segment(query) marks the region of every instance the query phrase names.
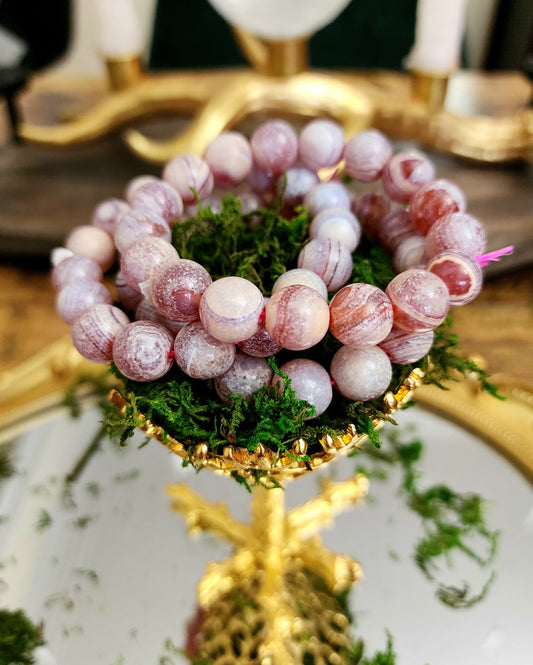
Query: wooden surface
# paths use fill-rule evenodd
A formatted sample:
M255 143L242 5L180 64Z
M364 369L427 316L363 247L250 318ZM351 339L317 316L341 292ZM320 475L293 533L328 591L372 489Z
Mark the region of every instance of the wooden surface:
M89 222L94 205L105 197L121 196L128 179L142 173L158 173L158 168L144 164L127 153L119 137L111 137L100 144L63 151L44 150L29 146L20 146L7 142L5 122L0 128L0 370L14 367L69 331L54 312L54 294L50 284L47 257L51 248L58 245L71 227ZM533 171L530 165L490 166L467 164L433 154L439 176L453 179L466 192L470 212L482 219L488 229L489 250L513 244L517 247L514 256L489 267L485 289L475 302L455 311L456 326L465 352L483 356L491 372L505 381L510 378L533 389L533 273ZM43 122L57 121L57 108L67 108L75 102L64 92L37 97L30 91L25 101L25 109ZM154 125L157 132L170 126L164 124Z

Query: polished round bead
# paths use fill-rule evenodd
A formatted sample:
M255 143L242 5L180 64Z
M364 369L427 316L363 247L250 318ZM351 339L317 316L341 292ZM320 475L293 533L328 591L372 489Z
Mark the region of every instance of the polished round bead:
M220 187L229 188L236 186L245 180L250 172L252 165L252 154L249 142L241 132L229 131L220 134L210 143L205 152L204 158L214 176L215 183Z
M328 292L324 281L314 272L310 270L294 268L284 273L277 278L272 287L272 294L273 294L287 286L298 284L304 285L312 288L319 292L326 301L328 297Z
M435 171L434 166L430 160L420 152L415 151L399 152L390 158L383 168L382 177L382 182L385 192L392 200L403 204L407 204L416 191L422 186L434 179Z
M193 321L199 318L199 306L202 295L212 282L210 275L199 263L185 259L180 259L157 271L150 284L150 292L152 301L157 310L165 317L171 320L185 322Z
M368 192L355 201L353 205L353 210L363 229L372 238L376 238L378 234L381 221L390 210L391 203L389 198L384 195L377 192Z
M303 247L299 254L298 258L297 267L311 270L317 274L324 282L329 292L337 290L347 282L351 274L353 267L353 263L351 253L343 244L338 241L327 238L318 238L312 240Z
M393 255L393 266L396 272L396 274L415 267L424 267L427 260L426 249L426 242L425 237L421 234L417 234L404 237L397 246Z
M215 378L214 385L216 391L221 400L227 403L231 402L230 395L239 395L248 401L252 400L254 395L262 388L269 385L273 374L272 370L267 362L264 358L247 356L243 353L237 352L232 366L223 374Z
M83 225L72 228L65 241L65 247L70 250L75 254L88 257L97 263L105 273L113 264L115 259L115 245L112 238L106 232L99 228L89 225Z
M305 166L299 165L295 165L286 171L278 180L277 187L278 195L282 197L284 206L291 208L302 204L309 191L319 183L319 179L316 173Z
M162 325L170 332L173 337L187 324L184 322L173 321L160 314L151 301L145 298L144 298L138 305L135 311L135 320L153 321Z
M392 378L392 368L391 363L385 352L377 346L358 348L343 346L334 355L331 362L330 373L336 387L343 396L354 401L367 401L375 398L384 393L388 388Z
M451 305L463 305L473 300L481 291L483 280L482 270L476 259L464 253L450 250L436 255L428 261L425 268L442 279L448 288Z
M433 330L419 333L409 333L396 328L393 328L387 338L378 345L387 355L392 363L399 364L408 364L416 362L422 359L430 350L434 341L434 334Z
M115 198L111 198L103 201L97 205L93 213L92 220L92 225L103 230L113 237L118 221L130 210L130 206L123 200Z
M281 345L274 341L267 332L263 324L261 324L256 333L247 339L238 343L239 348L246 354L254 357L265 358L276 354L282 349Z
M144 175L141 175L133 178L128 184L125 191L125 197L127 202L131 205L137 189L146 184L150 182L155 182L161 179L153 175L148 174Z
M350 193L342 183L337 181L331 181L318 184L310 190L304 199L304 205L308 210L310 216L313 217L320 213L324 209L341 207L349 210L351 207L351 197Z
M295 284L284 288L272 295L266 305L265 318L265 327L270 336L284 348L295 351L307 349L318 343L326 334L329 324L329 310L327 302L315 289L303 285Z
M383 217L379 225L377 236L382 248L389 253L393 254L401 241L405 238L419 233L411 219L406 209L399 207L395 207Z
M121 329L130 323L128 316L121 310L109 304L97 304L85 310L73 323L71 331L74 346L83 357L93 362L102 363L111 361L113 357L113 344L116 336Z
M121 254L125 253L127 249L137 241L143 238L150 236L161 238L169 243L171 240L171 230L165 220L154 212L144 208L137 208L124 215L118 223L115 233L115 243L118 250Z
M339 163L343 156L345 141L345 134L343 129L339 123L328 119L317 119L308 123L302 130L299 136L298 142L300 159L305 166L316 171L322 168L335 166Z
M163 267L177 262L179 258L178 252L171 244L161 238L149 236L136 241L128 248L121 257L120 266L122 275L127 284L137 291L142 292L141 284L149 280L157 271Z
M253 283L240 277L233 276L221 278L215 281L205 290L201 299L199 311L202 323L206 330L215 338L225 342L232 342L237 343L250 337L256 333L259 326L259 319L264 307L264 302L262 293Z
M434 223L440 218L448 214L466 211L466 199L464 194L458 186L448 180L440 179L438 180L429 182L418 189L410 200L409 211L411 218L416 226L422 233L426 234Z
M179 193L184 204L187 205L196 203L196 195L202 200L209 196L213 190L214 180L213 175L208 165L203 159L196 155L180 155L170 160L163 169L163 179L175 188Z
M449 296L447 287L440 278L427 270L414 268L399 274L387 285L386 292L392 302L394 313L394 326L408 332L422 332L436 328L445 318L449 308Z
M372 285L364 283L356 283L345 286L337 292L330 304L330 332L342 343L349 346L358 347L374 345L383 340L389 333L393 324L393 308L388 296L380 289Z
M59 315L62 320L69 325L88 308L101 303L108 304L112 304L112 300L111 295L104 285L100 282L85 280L79 280L65 285L57 295L56 300L56 308Z
M135 311L137 307L144 298L143 294L130 287L126 282L120 270L115 277L115 288L119 302L127 309L131 311Z
M174 187L162 180L157 180L146 183L137 188L132 199L132 206L135 208L145 208L155 212L158 216L162 218L170 225L180 219L182 215L184 206L181 197Z
M309 233L310 238L327 238L341 242L351 253L355 250L360 241L362 232L359 222L355 216L351 211L344 208L330 208L322 211L314 217L310 226Z
M306 417L306 420L315 418L322 414L330 405L332 398L332 388L331 377L324 367L315 361L308 359L294 359L284 364L279 368L281 372L287 375L290 380L290 388L294 391L296 399L308 402L316 410L313 414ZM273 376L272 385L277 386L283 390L284 384L283 378L277 374Z
M276 185L280 174L275 174L260 168L257 164L253 164L250 172L247 178L247 183L253 192L260 197L266 204L270 204L276 195Z
M279 175L293 166L296 161L298 150L298 138L292 127L286 122L282 120L273 120L264 123L253 132L250 143L254 162L265 171Z
M477 218L465 213L454 213L440 218L430 229L426 237L427 254L430 258L443 251L456 250L474 257L482 255L486 248L486 233L482 224Z
M377 130L369 129L356 134L347 144L345 148L344 155L346 166L346 172L353 178L358 181L367 183L377 180L381 175L384 166L388 161L392 155L392 147L390 142L384 134Z
M224 342L213 337L205 330L199 321L195 321L186 325L176 336L174 347L176 362L185 373L193 378L200 379L210 379L224 374L231 366L235 360L236 350L234 343Z
M160 324L149 321L136 321L121 329L116 336L113 347L113 360L119 371L128 378L134 381L144 382L156 380L166 374L170 369L173 363L173 336Z
M68 283L81 280L86 280L98 282L103 279L103 271L97 262L85 256L79 255L71 255L55 265L52 271L51 276L53 286L56 291L60 291Z

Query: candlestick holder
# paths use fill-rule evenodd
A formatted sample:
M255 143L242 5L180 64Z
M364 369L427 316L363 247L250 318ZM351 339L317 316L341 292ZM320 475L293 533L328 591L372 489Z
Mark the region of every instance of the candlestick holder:
M526 103L504 114L475 113L467 115L450 111L444 103L449 76L419 71L403 72L317 71L308 68L308 39L261 40L239 28L234 28L234 33L241 49L250 63L251 68L175 72L167 74L150 74L142 70L138 54L107 62L111 91L103 100L71 121L55 126L36 126L21 122L19 134L24 141L45 147L69 147L104 138L109 133L120 131L130 150L145 161L160 164L181 153L203 153L208 144L221 132L236 125L254 113L306 118L320 116L331 117L340 122L349 136L371 125L398 140L413 140L441 152L483 162L500 162L531 159L533 143L533 111ZM132 126L141 119L161 114L191 114L192 118L185 130L176 136L161 140L151 139ZM471 73L466 83L473 91L478 81L478 75Z

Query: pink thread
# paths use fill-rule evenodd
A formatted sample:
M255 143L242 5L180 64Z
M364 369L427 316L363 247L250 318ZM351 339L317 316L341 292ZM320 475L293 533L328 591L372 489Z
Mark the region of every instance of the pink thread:
M167 357L167 361L173 361L176 357L176 355L173 349L170 349L168 352Z
M507 247L482 255L476 257L477 262L479 263L481 267L485 267L492 261L499 261L502 256L511 255L514 251L514 246L507 246Z
M264 306L263 308L258 319L258 323L261 324L264 322L266 315L266 310Z

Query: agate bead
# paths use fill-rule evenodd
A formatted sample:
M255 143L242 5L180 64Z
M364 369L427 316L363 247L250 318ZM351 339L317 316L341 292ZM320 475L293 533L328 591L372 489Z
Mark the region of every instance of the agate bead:
M210 379L222 375L230 368L234 361L236 353L235 344L219 340L210 335L203 327L199 321L194 321L184 326L176 336L174 347L175 356L177 364L187 375L197 379Z
M372 238L376 238L378 234L381 221L390 210L390 199L384 195L376 192L368 192L355 201L353 207L353 211L367 234Z
M378 345L387 355L393 364L407 364L416 362L424 357L432 347L434 339L434 334L433 330L419 333L410 333L394 328L393 328L387 338Z
M56 308L61 319L69 325L88 308L101 303L108 304L112 304L111 294L102 283L88 280L79 280L74 282L69 283L61 289L57 295L56 302Z
M427 260L426 247L426 242L425 237L421 234L405 236L395 249L393 257L393 266L396 272L396 274L415 267L423 267Z
M130 210L130 206L123 200L115 198L111 198L103 201L97 205L93 213L91 224L94 226L103 230L113 237L118 221Z
M155 180L142 185L136 189L132 199L132 206L135 208L146 208L152 211L165 220L167 224L171 225L176 221L180 219L184 208L182 199L176 189L163 180Z
M316 172L322 168L336 166L342 158L344 150L345 140L344 130L339 123L328 119L317 119L308 123L301 131L298 141L300 158L303 164Z
M427 254L430 258L443 251L455 250L475 257L484 254L486 247L486 234L482 224L477 218L465 213L454 213L440 218L430 229L426 237Z
M408 332L424 332L433 329L443 322L449 309L449 296L447 287L440 278L427 270L414 268L398 274L387 286L386 292L390 299L394 310L394 326Z
M113 357L113 344L116 336L120 330L130 323L128 316L121 310L109 304L97 304L85 310L73 323L71 331L73 344L80 354L88 360L98 363L103 363L111 361Z
M113 360L120 372L128 378L134 381L144 382L156 380L168 372L173 363L172 349L174 340L171 334L160 324L149 321L137 321L127 325L119 331L115 338L113 349Z
M305 401L315 408L315 412L305 418L307 420L315 418L322 414L326 410L330 404L332 399L332 389L331 378L325 368L315 361L308 359L294 359L284 364L278 369L282 372L287 375L290 380L290 387L294 391L296 399ZM284 385L283 378L277 374L273 377L272 385L277 386L282 390Z
M273 294L289 285L298 284L309 286L319 292L326 301L328 297L328 292L324 282L316 273L311 270L297 268L289 270L278 277L274 283L272 289L272 294Z
M329 310L327 302L315 289L303 285L296 284L286 287L274 293L266 304L265 319L265 327L270 336L284 348L295 351L307 349L318 343L326 334L329 324Z
M456 306L465 304L473 300L481 291L483 280L482 270L476 259L464 253L450 250L436 255L426 264L425 268L442 279L449 291L450 304Z
M214 180L213 175L208 165L203 159L196 155L180 155L170 160L165 166L163 170L163 179L175 188L180 195L182 200L185 205L189 205L196 202L196 195L202 200L211 194L214 184Z
M231 402L230 395L238 394L248 401L262 388L270 384L273 372L266 360L264 358L248 356L243 353L237 352L235 359L231 367L223 374L215 378L214 385L215 389L221 400L227 403Z
M303 247L298 256L297 267L311 270L317 274L325 283L328 291L335 291L345 284L348 280L351 274L353 267L353 260L350 252L343 244L338 241L327 238L318 238L312 240Z
M127 310L135 311L137 307L144 298L143 294L130 287L124 279L120 270L115 277L115 287L119 301Z
M428 183L419 188L410 200L409 209L410 216L419 231L426 234L434 223L440 218L448 214L463 212L466 208L466 201L464 193L453 183L447 180L439 179Z
M346 166L346 172L353 178L358 181L367 183L377 180L380 176L385 165L391 157L392 153L392 147L390 142L384 134L377 130L369 129L356 134L347 144L345 148L344 155Z
M161 315L173 321L188 322L193 321L199 318L199 305L203 294L212 282L210 275L199 263L185 259L179 259L160 269L154 275L150 284L150 291L152 302Z
M130 246L121 256L120 266L122 275L127 284L132 288L140 292L142 291L141 284L149 280L158 270L167 265L177 262L179 258L178 252L170 243L158 237L148 236L137 241Z
M343 346L334 355L331 362L330 373L336 387L343 396L354 401L367 401L379 396L387 390L392 378L392 368L391 363L385 352L377 346L358 348Z
M314 217L310 226L309 234L312 239L319 238L328 238L341 242L351 253L355 250L359 243L361 238L361 227L357 219L350 210L343 208L330 208L322 211Z
M319 178L315 172L304 166L300 165L296 165L287 170L279 179L277 185L278 195L282 196L284 207L293 208L302 204L309 191L319 183Z
M261 324L256 333L247 339L238 343L239 348L248 355L255 357L260 357L265 358L273 355L279 352L283 348L279 344L272 339L262 324Z
M71 255L64 259L54 266L51 277L53 286L56 291L60 291L68 283L81 280L85 280L98 282L103 279L103 272L98 263L88 257L80 255Z
M199 312L202 323L205 328L213 337L224 342L232 342L237 343L250 337L257 332L259 325L259 319L264 307L264 302L262 293L253 283L240 277L233 276L221 278L213 282L204 292L200 302Z
M125 197L127 202L131 204L134 196L137 190L144 185L150 182L154 182L160 180L160 179L153 175L147 174L138 176L132 179L128 184L125 191Z
M138 305L135 311L135 320L140 321L152 321L161 324L170 332L174 338L177 334L187 323L183 322L173 321L163 316L155 307L152 302L145 298L144 298Z
M169 243L171 240L171 230L165 220L156 213L145 208L136 208L125 214L118 223L116 229L114 237L116 246L120 253L124 254L129 247L142 238L151 236L161 238Z
M113 265L115 257L115 246L112 238L103 230L94 226L86 225L81 225L72 229L65 240L65 247L70 250L75 254L85 256L96 262L101 267L104 272Z
M336 339L348 346L357 347L374 345L386 338L393 326L393 308L388 296L380 289L372 285L364 283L356 283L345 286L337 292L330 304L330 331Z
M234 187L244 181L250 172L252 165L252 154L250 144L244 135L235 131L228 131L220 134L210 143L205 152L204 158L211 170L216 184L221 187L226 188Z
M401 241L406 237L419 233L409 216L408 212L404 208L396 207L383 217L379 226L377 236L382 248L389 253L393 254Z
M312 218L323 210L329 208L336 208L340 207L349 210L351 207L351 197L349 192L343 184L337 181L331 181L318 184L310 190L304 199L304 204Z
M434 166L425 155L416 151L399 152L391 157L389 161L384 166L382 174L382 182L385 192L392 200L403 204L407 204L416 191L423 185L433 180L435 172Z
M274 120L265 122L253 132L250 142L254 162L263 170L274 174L279 175L293 166L297 158L298 146L298 138L291 126L283 120Z

